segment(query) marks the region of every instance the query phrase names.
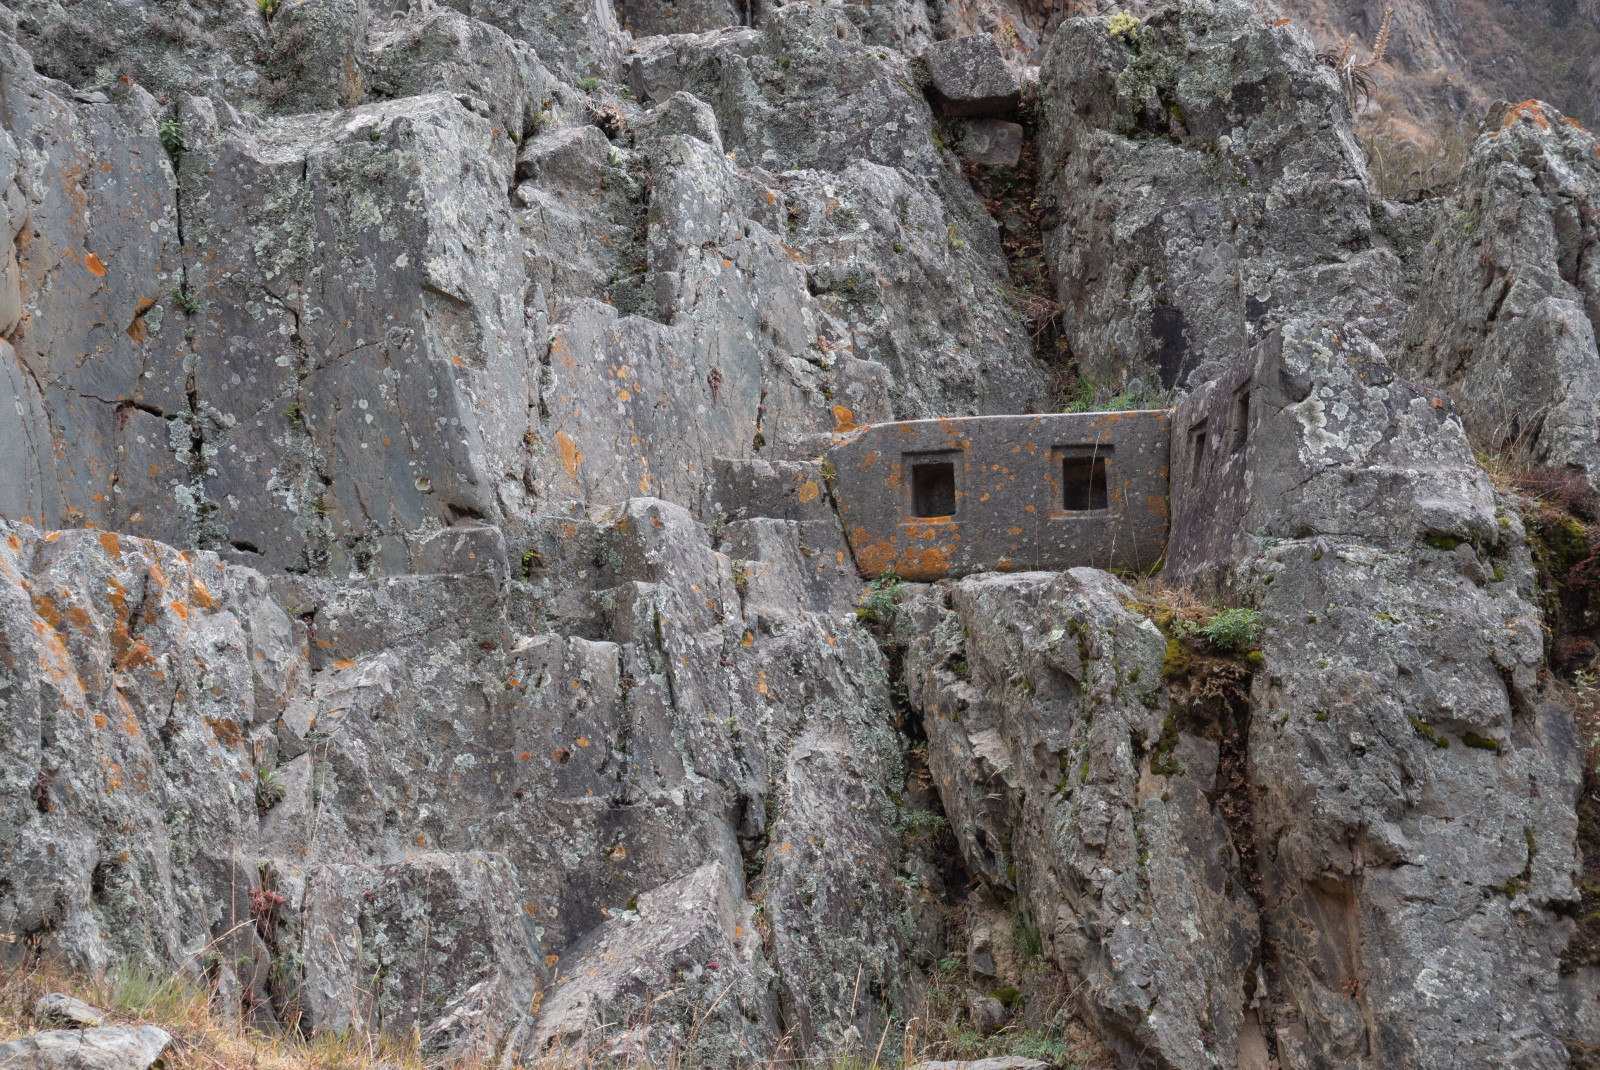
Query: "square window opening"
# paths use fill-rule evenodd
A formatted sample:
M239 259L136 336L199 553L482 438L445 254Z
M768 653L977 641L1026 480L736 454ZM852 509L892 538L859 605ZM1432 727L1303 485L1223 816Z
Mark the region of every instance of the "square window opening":
M1108 509L1107 458L1103 455L1065 456L1062 461L1062 508L1067 511L1086 511L1103 510Z
M1191 483L1198 481L1200 477L1204 463L1207 438L1204 421L1191 430L1190 435L1192 454L1189 479Z
M1236 453L1245 447L1248 437L1250 410L1250 395L1246 392L1240 394L1236 401L1235 427L1231 452Z
M914 516L920 518L944 517L954 515L956 499L954 464L950 462L913 464L912 469L912 511Z

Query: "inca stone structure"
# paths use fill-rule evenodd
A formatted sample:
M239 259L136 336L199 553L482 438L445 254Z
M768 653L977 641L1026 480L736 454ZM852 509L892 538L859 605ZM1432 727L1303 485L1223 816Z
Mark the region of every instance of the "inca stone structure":
M1070 568L1082 565L1139 569L1161 561L1166 543L1169 417L1163 411L1036 416L988 417L881 424L855 432L828 452L839 515L858 566L873 577L888 572L914 581L975 572Z
M1381 200L1343 87L1296 20L1243 1L1152 3L1129 14L1012 3L531 0L433 3L17 0L0 21L0 571L0 966L175 975L256 1028L313 1036L356 1030L419 1038L424 1058L527 1066L543 1058L724 1067L926 1054L935 1023L975 1051L1144 1069L1562 1067L1600 1046L1600 879L1591 805L1595 431L1600 424L1596 139L1538 101L1492 108L1451 187L1405 204ZM87 1032L16 1049L82 1048Z

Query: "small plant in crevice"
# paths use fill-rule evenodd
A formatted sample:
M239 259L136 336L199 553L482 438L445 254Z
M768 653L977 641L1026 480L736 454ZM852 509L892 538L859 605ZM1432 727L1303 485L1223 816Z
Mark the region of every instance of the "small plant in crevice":
M748 561L744 559L737 559L731 564L732 581L736 591L741 598L746 596L757 573L752 570Z
M175 304L187 316L192 316L200 312L200 305L186 282L172 288L171 295Z
M1262 628L1261 612L1252 608L1234 608L1222 611L1208 623L1196 629L1195 633L1204 639L1217 650L1230 653L1252 649L1258 646Z
M897 575L890 570L868 584L858 604L857 619L869 624L887 625L891 622L896 608L903 593L904 585Z
M179 166L185 146L181 121L174 117L162 121L158 128L158 136L161 143L168 154L175 171Z
M262 767L257 770L255 782L255 796L258 813L264 814L281 802L285 795L286 789L275 771Z
M282 0L254 0L259 12L266 21L270 22L273 17L281 5Z
M902 835L914 842L921 842L933 839L947 826L947 820L942 816L929 810L905 810L900 817L900 830Z

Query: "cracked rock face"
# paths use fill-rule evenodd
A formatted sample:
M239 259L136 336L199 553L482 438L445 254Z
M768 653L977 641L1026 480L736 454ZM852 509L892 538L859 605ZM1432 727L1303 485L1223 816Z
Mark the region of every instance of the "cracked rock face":
M1143 1051L1172 1066L1232 1065L1236 1056L1257 939L1254 905L1245 891L1238 858L1213 798L1219 757L1217 744L1194 732L1180 732L1166 753L1154 747L1174 715L1160 689L1166 640L1151 622L1123 607L1134 594L1103 572L1078 568L1061 574L967 577L944 593L934 590L908 603L896 624L907 640L908 691L928 730L930 765L968 865L992 885L1017 892L1051 956L1083 990L1082 1003L1100 1033L1131 1063Z
M1447 391L1461 403L1464 422L1475 440L1557 468L1577 467L1593 478L1600 463L1596 413L1600 405L1600 352L1596 349L1595 324L1600 318L1600 276L1596 251L1600 246L1600 152L1593 137L1549 106L1531 101L1492 108L1470 153L1458 196L1439 214L1433 230L1431 267L1407 320L1398 362L1402 371Z
M1073 18L1058 30L1042 71L1041 199L1048 213L1046 248L1057 278L1065 335L1090 378L1122 388L1136 379L1152 394L1205 381L1278 324L1300 314L1337 317L1385 346L1391 343L1404 308L1394 295L1399 267L1394 255L1374 245L1364 160L1337 84L1293 25L1266 25L1251 5L1222 3L1163 6L1131 31L1112 36L1107 19Z
M1454 200L1375 206L1345 97L1300 30L1235 0L1161 5L1133 27L1038 6L569 0L134 4L131 0L22 0L0 20L0 454L0 935L0 963L53 955L86 971L175 969L262 1029L415 1034L429 1059L671 1061L729 1067L792 1057L853 1059L918 1015L954 909L973 917L971 981L1000 980L1007 912L1034 928L1084 1020L1128 1067L1561 1066L1561 1036L1594 1033L1590 982L1557 972L1583 881L1574 844L1582 743L1545 660L1535 559L1515 503L1498 495L1470 451L1487 441L1587 472L1596 448L1595 142L1540 104L1493 113ZM1234 658L1235 692L1180 687L1146 589L1096 570L986 575L865 593L823 456L838 434L898 419L1051 412L1082 389L1176 402L1155 418L1173 517L1161 584L1260 612L1261 650ZM1014 221L1037 214L1062 313L1017 281L1046 275ZM958 1000L974 1028L1021 1020L1016 1001L974 988ZM27 1049L49 1065L114 1065L86 1051L92 1030ZM948 859L917 838L945 816Z

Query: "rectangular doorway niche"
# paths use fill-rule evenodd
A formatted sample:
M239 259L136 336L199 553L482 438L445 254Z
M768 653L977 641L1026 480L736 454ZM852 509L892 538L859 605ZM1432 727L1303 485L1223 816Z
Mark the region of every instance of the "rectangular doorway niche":
M1079 452L1066 453L1062 458L1062 509L1071 512L1106 511L1109 507L1107 464L1111 451L1110 447L1101 446Z
M911 463L912 493L912 516L919 518L931 518L951 516L955 513L956 495L954 462L929 460Z

